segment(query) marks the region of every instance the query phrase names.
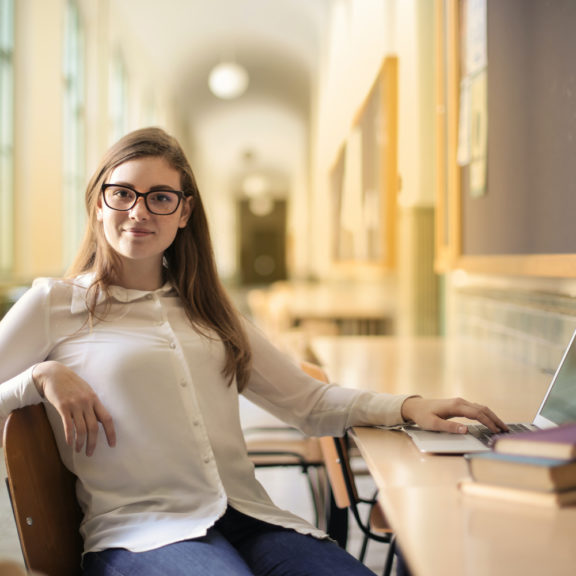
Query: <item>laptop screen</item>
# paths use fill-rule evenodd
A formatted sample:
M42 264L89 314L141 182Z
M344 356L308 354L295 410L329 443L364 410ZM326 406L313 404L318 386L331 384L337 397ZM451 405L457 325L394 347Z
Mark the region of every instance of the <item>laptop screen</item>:
M540 427L548 427L562 424L567 422L576 421L576 332L575 332L556 372L551 385L545 398L539 410L534 423Z

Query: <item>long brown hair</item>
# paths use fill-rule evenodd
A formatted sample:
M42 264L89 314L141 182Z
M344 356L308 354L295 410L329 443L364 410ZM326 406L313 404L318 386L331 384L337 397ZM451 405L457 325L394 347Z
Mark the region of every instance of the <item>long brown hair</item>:
M120 261L118 256L106 241L101 223L97 220L97 210L102 186L116 167L130 160L146 157L162 157L176 170L180 172L182 190L191 203L192 212L186 226L178 231L176 238L164 255L167 276L179 295L187 315L193 326L209 338L215 333L225 346L226 358L223 373L231 383L236 376L237 387L241 390L247 381L251 360L250 346L238 313L232 304L218 277L207 219L193 172L185 155L177 140L159 128L145 128L127 134L108 150L87 186L86 193L87 225L83 241L75 260L68 272L69 278L91 272L93 279L86 296L90 320L105 318L106 310L95 310L101 294L108 295L110 287L118 276Z

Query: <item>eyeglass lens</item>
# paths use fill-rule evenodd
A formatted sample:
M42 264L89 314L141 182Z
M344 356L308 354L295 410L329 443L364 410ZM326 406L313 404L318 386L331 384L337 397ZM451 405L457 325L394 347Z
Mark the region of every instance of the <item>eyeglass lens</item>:
M104 196L106 204L111 208L116 210L125 211L131 210L136 203L139 196L144 196L147 209L151 212L157 214L171 214L177 209L180 202L180 194L167 190L152 191L144 194L137 193L129 188L118 186L107 186L104 190Z

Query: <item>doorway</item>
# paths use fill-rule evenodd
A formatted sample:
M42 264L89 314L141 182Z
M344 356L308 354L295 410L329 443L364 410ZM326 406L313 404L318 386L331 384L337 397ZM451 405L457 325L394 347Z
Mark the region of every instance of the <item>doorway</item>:
M241 284L248 285L268 284L287 279L286 254L286 231L287 203L285 199L263 197L240 199L239 204L239 228L240 268Z

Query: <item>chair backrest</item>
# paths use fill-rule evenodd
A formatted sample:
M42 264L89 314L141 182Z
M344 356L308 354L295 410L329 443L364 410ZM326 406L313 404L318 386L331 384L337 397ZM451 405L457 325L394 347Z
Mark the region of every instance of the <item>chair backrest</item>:
M311 362L305 361L300 362L300 366L303 371L317 380L327 383L329 382L328 376L324 370L318 365Z
M350 462L350 456L346 438L330 437L321 437L320 443L326 469L334 500L338 508L348 508L352 513L359 527L368 537L382 541L389 542L392 534L392 529L382 509L377 503L375 498L368 499L360 497L356 484L354 471ZM360 503L370 505L370 514L366 520L362 520L358 506ZM388 536L380 536L384 533Z
M319 438L320 445L325 466L335 502L338 507L343 509L351 506L358 498L353 472L349 462L348 451L345 439L327 436ZM308 362L301 362L301 367L306 373L320 381L328 382L329 380L324 370L318 365Z
M351 468L345 439L327 436L320 438L320 444L326 470L336 505L340 508L348 508L357 502L358 496L353 472Z
M29 570L35 570L49 576L75 576L81 574L81 558L83 544L79 529L82 516L76 497L75 488L76 478L62 463L55 440L44 406L40 404L17 410L10 414L5 426L3 442L7 473L7 483L25 562Z

